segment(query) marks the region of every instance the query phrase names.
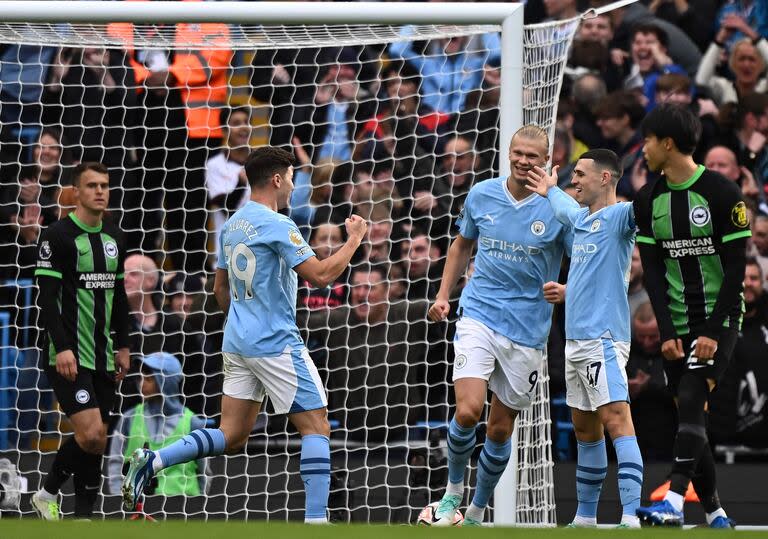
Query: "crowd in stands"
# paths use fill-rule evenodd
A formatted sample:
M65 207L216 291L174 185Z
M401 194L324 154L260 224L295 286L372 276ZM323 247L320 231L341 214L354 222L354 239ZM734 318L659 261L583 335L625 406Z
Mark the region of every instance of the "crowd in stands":
M134 357L151 356L160 368L139 372L122 386L121 410L138 416L160 405L140 398L150 378L165 379L162 392L179 390L185 398L165 402L176 413L216 417L221 383L221 330L224 319L210 293L219 232L226 219L250 198L243 165L254 142L254 124L266 116L270 133L262 142L291 149L297 160L290 214L319 258L329 257L344 241L343 219L356 212L370 222L368 236L348 272L322 291L300 282L298 320L328 389L330 415L351 440L374 444L405 440L409 424L449 418L452 323L428 324L425 314L437 291L455 220L472 185L497 175L507 141L498 141L500 66L498 42L483 36L395 42L389 45L263 50L244 56L225 48L160 50L135 46L138 30L126 22L109 26L109 34L125 43L122 49L0 45L0 234L2 278L31 278L40 230L67 213L73 202L67 172L80 161L101 161L110 168L110 217L122 227L130 254L125 263L125 285L131 312ZM745 291L747 306L743 331L729 371L711 403L711 432L718 443L768 446L768 298L768 80L768 0L646 0L582 21L572 48L559 103L552 158L561 168L560 185L568 190L573 164L588 148L609 147L622 157L621 199L630 200L653 175L645 168L639 126L646 113L662 101L683 103L701 118L704 132L695 158L741 186L754 228ZM628 371L633 415L641 448L648 459L671 457L676 407L665 386L658 328L643 285L638 253L634 254L629 283L633 339ZM527 0L526 22L565 20L606 1ZM554 395L563 390L563 312L554 322L549 351ZM226 40L230 30L220 23L176 26L178 42ZM236 104L228 78L232 67L249 69L249 93ZM121 445L112 452L123 455L131 430L121 423ZM456 293L451 320L455 320L460 288Z

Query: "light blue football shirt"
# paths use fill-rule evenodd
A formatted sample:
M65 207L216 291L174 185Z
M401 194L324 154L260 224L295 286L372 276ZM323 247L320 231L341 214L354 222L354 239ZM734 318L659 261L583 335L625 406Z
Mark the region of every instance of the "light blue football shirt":
M224 331L223 351L250 357L272 357L280 355L286 348L297 349L304 347L296 322L297 275L293 268L315 255L300 233L296 224L289 218L278 213L259 203L251 201L233 214L224 225L220 238L220 252L217 267L228 271L231 303Z
M628 288L632 252L634 247L636 228L632 203L624 202L614 204L590 214L589 209L580 207L576 201L560 189L556 187L549 190L548 197L557 217L560 221L573 227L574 235L571 260L566 293L566 339L583 340L605 338L627 342L631 342Z
M475 271L461 295L460 304L462 315L477 320L516 343L530 348L544 349L551 325L552 306L543 299L543 283L557 280L564 251L568 251L571 239L570 230L556 219L549 203L538 195L531 195L520 201L513 198L506 185L506 177L483 181L472 188L457 222L460 234L467 239L477 240L478 250L475 260Z

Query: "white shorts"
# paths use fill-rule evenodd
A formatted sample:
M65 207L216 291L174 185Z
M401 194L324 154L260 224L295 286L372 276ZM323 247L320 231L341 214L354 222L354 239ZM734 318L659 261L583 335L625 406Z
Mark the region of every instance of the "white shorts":
M235 353L223 352L223 368L224 372L223 393L234 398L262 402L266 394L271 398L275 412L279 414L295 413L327 407L327 398L317 369L305 348L300 350L286 351L275 357L245 357Z
M616 341L606 338L587 340L567 340L565 349L566 359L565 371L566 385L566 402L569 407L585 411L596 411L598 407L612 402L629 401L627 377L625 369L629 355L630 343Z
M489 328L484 324L471 318L463 317L457 322L454 343L455 356L453 374L453 381L464 378L479 378L488 381L491 390L504 405L516 410L523 410L530 406L534 397L536 385L544 359L544 351L522 346Z

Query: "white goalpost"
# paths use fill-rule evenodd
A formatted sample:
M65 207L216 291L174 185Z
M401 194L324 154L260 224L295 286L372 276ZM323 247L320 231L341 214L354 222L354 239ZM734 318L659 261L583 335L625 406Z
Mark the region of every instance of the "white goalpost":
M343 284L321 296L304 291L298 319L329 391L333 474L330 510L339 520L411 523L445 477L445 430L452 402L448 364L452 363L451 328L426 325L429 290L453 232L449 227L471 183L510 172L506 153L513 132L525 123L537 123L553 134L563 71L580 18L525 27L520 3L302 2L103 2L0 1L0 213L0 366L0 455L16 464L31 491L36 489L67 427L42 374L32 272L39 229L67 213L68 173L79 159L108 162L112 187L120 193L111 213L127 233L133 252L148 256L155 267L144 272L135 297L150 296L160 311L163 298L173 310L171 279L209 271L214 257L217 219L236 209L242 190L232 156L237 154L232 133L246 125L249 143L291 146L299 160L293 206L304 233L340 219L354 209L371 221L370 237L355 264L387 268L385 295L373 301L374 285L363 303ZM201 496L148 496L147 510L164 517L292 519L300 514L301 489L296 465L297 438L281 421L259 419L245 454L214 458L200 474ZM547 373L544 367L533 408L518 417L512 460L493 497L493 521L498 525L555 525L555 507ZM210 291L190 289L191 307L177 314L177 329L136 330L133 356L162 350L177 355L185 376L173 398L214 423L220 394L220 318L212 307ZM120 469L118 451L105 460L104 495L96 512L112 518L125 517L111 487ZM380 325L359 323L360 303L386 304ZM124 384L117 406L123 412L142 401L137 383ZM195 137L192 117L206 110L208 137ZM179 67L186 57L208 78L202 83ZM441 83L431 70L442 61L454 66ZM126 446L119 421L110 442ZM427 254L415 254L420 237L427 237ZM71 491L65 491L63 510L71 512ZM235 125L233 117L244 110L245 122ZM459 39L465 48L457 52L449 48Z

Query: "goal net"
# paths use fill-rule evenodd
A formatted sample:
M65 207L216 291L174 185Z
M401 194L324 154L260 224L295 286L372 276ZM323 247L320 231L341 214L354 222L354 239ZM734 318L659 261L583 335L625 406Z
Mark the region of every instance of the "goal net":
M60 442L72 432L44 375L34 277L39 232L74 209L71 171L78 162L99 161L110 167L110 217L124 232L128 252L125 281L132 315L132 372L121 386L115 406L97 514L122 518L118 490L123 456L138 443L160 444L185 426L216 425L220 414L222 317L211 294L218 233L225 219L248 199L241 165L250 148L270 143L291 149L297 160L290 214L319 257L326 257L343 242L343 220L354 212L369 220L369 234L347 273L326 290L312 290L300 282L298 321L328 391L333 473L329 511L336 521L411 523L422 507L442 494L447 475L445 435L455 400L451 389L452 339L459 289L455 295L449 324L428 324L425 313L436 292L456 218L471 185L509 170L499 116L509 114L552 130L563 69L578 20L525 27L523 41L522 114L501 110L501 26L385 25L260 26L202 22L173 24L4 22L0 13L0 426L0 453L18 466L28 493L38 490ZM161 518L297 519L303 515L303 491L298 472L300 441L295 431L267 405L255 425L246 450L183 470L182 485L161 484L146 500L145 511ZM497 521L536 524L555 523L547 371L537 380L535 405L519 417L513 499L493 506ZM168 352L181 364L182 375L162 375L141 363L142 356ZM71 486L65 484L62 506L65 517L74 509ZM161 397L147 393L147 378L157 380ZM190 422L184 418L185 407L198 417ZM19 511L32 512L25 496Z

